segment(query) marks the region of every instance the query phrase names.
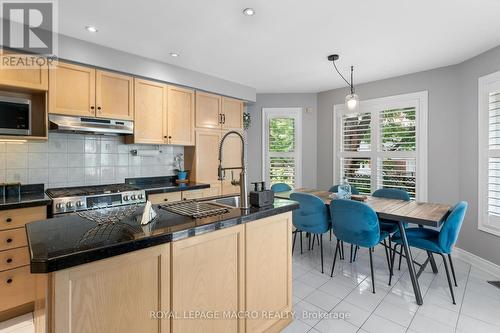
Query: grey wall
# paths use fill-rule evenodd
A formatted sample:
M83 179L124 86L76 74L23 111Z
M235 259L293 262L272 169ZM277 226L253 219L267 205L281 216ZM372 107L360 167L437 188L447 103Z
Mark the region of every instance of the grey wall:
M249 180L254 181L263 179L262 170L262 108L285 107L293 107L312 108L312 113L307 113L303 112L302 117L302 180L302 185L306 187L315 187L317 178L316 172L317 168L316 162L317 158L316 154L317 138L315 133L317 125L317 95L313 93L294 94L257 94L257 99L256 103L248 105L247 109L250 113L252 118L252 126L247 130L248 146L248 150Z
M180 67L161 62L91 43L66 36L59 35L59 52L58 56L63 59L128 73L135 75L194 88L240 99L250 101L255 101L256 95L256 90L251 87Z
M453 204L460 200L466 200L470 204L457 246L494 263L500 264L500 238L478 230L477 225L477 163L478 159L477 142L477 86L479 77L500 70L500 46L461 64L359 85L357 91L361 99L368 99L427 90L429 95L429 128L428 147L429 201ZM337 89L318 93L318 127L317 132L318 140L318 187L327 188L333 182L332 169L333 160L332 145L333 131L332 127L333 105L342 103L347 89Z

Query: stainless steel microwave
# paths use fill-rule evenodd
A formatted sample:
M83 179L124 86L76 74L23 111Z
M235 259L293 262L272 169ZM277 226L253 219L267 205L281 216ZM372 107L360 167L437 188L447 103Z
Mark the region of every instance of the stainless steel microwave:
M0 95L0 135L31 135L31 100L27 99Z

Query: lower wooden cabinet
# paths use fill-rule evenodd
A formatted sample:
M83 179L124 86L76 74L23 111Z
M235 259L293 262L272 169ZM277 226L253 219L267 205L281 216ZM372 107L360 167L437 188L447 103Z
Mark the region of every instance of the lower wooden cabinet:
M182 196L181 192L171 192L169 193L163 193L151 194L147 196L149 201L153 204L161 204L173 202L182 200Z
M34 298L34 292L35 288L34 281L34 277L30 272L30 266L24 266L17 268L1 272L0 273L0 293L1 297L0 306L0 313L27 303L33 302Z

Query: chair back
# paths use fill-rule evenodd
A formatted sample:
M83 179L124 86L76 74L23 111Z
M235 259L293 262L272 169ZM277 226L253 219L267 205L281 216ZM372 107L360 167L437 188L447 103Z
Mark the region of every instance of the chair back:
M360 194L358 189L355 186L351 185L350 184L351 188L351 193L355 195L359 195ZM339 185L332 185L334 186L330 187L329 192L336 193L338 193L338 189Z
M298 230L318 234L322 234L330 229L330 218L327 207L322 199L312 194L306 193L291 193L290 200L298 201L300 208L293 211L293 224Z
M276 183L271 186L271 190L275 193L282 192L284 192L292 190L292 189L288 184L284 183Z
M465 216L468 205L468 203L464 201L461 201L454 206L443 225L440 231L439 236L439 245L446 253L450 253L452 249L458 238L459 233Z
M333 232L338 239L354 245L370 248L376 245L380 239L380 228L378 218L376 212L366 204L358 201L342 199L336 199L331 201L330 208L330 212L332 223L332 228Z
M373 192L372 196L374 197L378 197L390 199L395 199L399 200L410 201L410 197L407 191L401 189L391 188L382 188Z

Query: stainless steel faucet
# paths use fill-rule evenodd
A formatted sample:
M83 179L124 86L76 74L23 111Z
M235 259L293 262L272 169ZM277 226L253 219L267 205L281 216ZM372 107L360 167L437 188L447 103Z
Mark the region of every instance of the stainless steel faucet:
M245 153L246 147L246 141L242 134L236 131L228 131L222 138L219 147L219 154L218 179L222 181L225 179L225 170L241 170L239 182L233 179L230 183L235 186L240 185L240 195L241 199L240 208L245 210L250 208L249 204L247 182L247 176L246 157ZM241 167L222 167L223 149L223 145L226 138L231 134L235 134L241 139L242 143Z

